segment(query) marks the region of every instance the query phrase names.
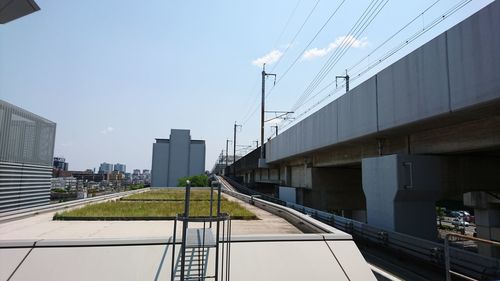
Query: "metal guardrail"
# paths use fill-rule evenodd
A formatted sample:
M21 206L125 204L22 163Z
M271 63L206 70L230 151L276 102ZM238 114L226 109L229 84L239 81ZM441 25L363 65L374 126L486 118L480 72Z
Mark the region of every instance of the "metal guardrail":
M252 196L259 195L261 199L285 206L308 215L318 220L352 235L356 240L383 247L388 250L407 255L432 265L445 269L445 247L443 244L414 237L406 234L390 231L376 227L367 224L330 213L307 207L302 205L284 201L279 199L250 189L242 185L227 177L222 177L239 192ZM483 256L472 252L454 247L449 247L449 255L450 267L453 271L470 278L482 280L496 278L500 278L500 260L493 258Z
M140 189L101 195L95 197L91 197L83 199L79 199L63 202L61 203L49 204L28 208L21 209L2 213L0 213L0 223L2 223L27 217L35 215L69 208L81 205L100 201L133 194L138 193L144 192L150 190L150 188L144 188Z

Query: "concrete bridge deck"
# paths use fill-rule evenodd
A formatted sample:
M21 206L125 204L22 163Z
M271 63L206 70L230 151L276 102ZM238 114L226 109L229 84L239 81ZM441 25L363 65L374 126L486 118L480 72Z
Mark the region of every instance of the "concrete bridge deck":
M500 241L500 132L500 33L496 32L500 24L500 1L495 1L463 21L406 56L264 144L267 166L259 166L258 149L234 163L227 171L242 183L250 187L273 193L283 200L335 213L385 229L409 234L433 241L437 239L436 220L436 202L447 200L458 200L475 211L478 237ZM500 250L481 246L479 251L489 256L500 257Z

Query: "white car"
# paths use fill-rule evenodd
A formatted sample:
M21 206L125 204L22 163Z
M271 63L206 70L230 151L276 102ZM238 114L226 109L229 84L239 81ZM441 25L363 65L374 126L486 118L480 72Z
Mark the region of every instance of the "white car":
M452 220L452 224L455 226L461 226L468 227L469 225L469 223L461 219L457 218L456 218Z
M470 213L466 211L458 211L462 217L469 216L470 216Z

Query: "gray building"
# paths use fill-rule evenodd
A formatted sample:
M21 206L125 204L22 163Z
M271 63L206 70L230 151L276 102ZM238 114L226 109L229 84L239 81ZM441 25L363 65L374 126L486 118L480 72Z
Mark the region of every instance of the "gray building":
M112 172L114 167L113 168L113 164L108 163L104 162L105 163L101 163L99 169L99 173L107 173Z
M54 147L56 127L55 123L4 101L0 99L0 212L4 212L50 203L50 194Z
M116 171L123 172L121 173L126 173L126 165L124 164L116 163L114 166L113 170Z
M156 143L153 144L152 171L151 187L173 187L177 186L179 178L188 176L199 175L205 171L205 140L191 140L190 130L171 129L170 139L156 139Z
M69 164L66 162L65 158L61 157L54 157L53 160L53 166L56 170L57 169L64 171L68 171Z

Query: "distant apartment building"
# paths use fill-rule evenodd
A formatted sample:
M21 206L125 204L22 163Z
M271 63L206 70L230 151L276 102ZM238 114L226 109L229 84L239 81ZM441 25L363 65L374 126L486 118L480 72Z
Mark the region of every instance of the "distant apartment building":
M104 162L105 163L101 163L99 169L99 173L109 173L113 171L113 164L108 163Z
M124 173L126 172L126 165L118 163L117 162L114 166L113 170L116 171Z
M143 172L141 176L142 178L143 183L146 184L150 184L151 182L151 174L150 170L146 169L143 169Z
M141 174L141 170L139 169L134 169L132 174L135 176L139 176Z
M95 174L92 169L88 169L84 171L69 171L71 175L79 180L81 180L85 182L100 182L104 180L106 178L107 174L101 173Z
M68 171L69 164L67 163L65 158L61 157L54 157L53 160L53 166L56 170L57 169L64 171Z
M72 190L76 190L77 183L77 179L74 177L59 177L57 178L52 178L51 181L51 188L54 189L61 189Z
M203 173L205 169L205 140L191 140L190 130L171 129L170 139L163 139L157 138L153 146L152 168L151 177L151 187L173 187L177 186L179 178L189 176L198 175Z
M50 202L51 176L53 167L53 159L56 127L55 123L2 100L0 100L0 212L4 212L46 204Z

